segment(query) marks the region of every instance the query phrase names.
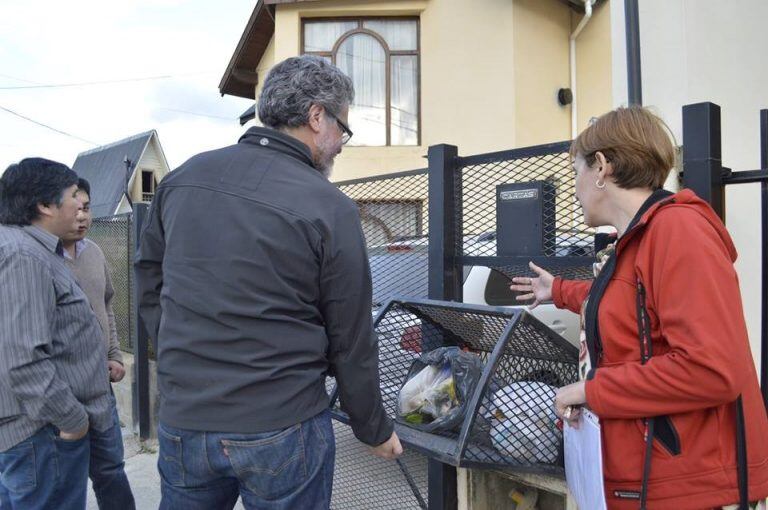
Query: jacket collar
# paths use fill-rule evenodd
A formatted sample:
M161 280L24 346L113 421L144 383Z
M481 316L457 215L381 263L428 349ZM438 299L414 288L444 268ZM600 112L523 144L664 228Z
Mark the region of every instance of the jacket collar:
M317 170L314 164L311 152L308 146L294 137L273 129L264 127L251 127L242 135L238 142L248 144L256 145L275 150L294 158L304 163Z
M617 251L621 248L638 232L642 230L659 208L667 204L674 202L675 194L663 189L657 189L650 195L642 205L629 224L625 233L618 240L616 247Z

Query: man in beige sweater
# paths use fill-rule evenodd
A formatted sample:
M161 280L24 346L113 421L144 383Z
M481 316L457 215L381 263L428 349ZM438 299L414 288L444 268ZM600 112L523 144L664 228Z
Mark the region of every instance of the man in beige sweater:
M119 343L112 303L114 292L105 256L97 244L85 238L92 222L90 207L90 185L85 179L79 178L76 198L83 204L78 216L77 230L61 238L65 260L88 299L101 327L107 350L109 377L110 382L119 382L125 375ZM89 475L93 483L93 487L100 509L135 509L134 500L124 468L122 435L114 396L112 398L113 427L103 432L91 431Z

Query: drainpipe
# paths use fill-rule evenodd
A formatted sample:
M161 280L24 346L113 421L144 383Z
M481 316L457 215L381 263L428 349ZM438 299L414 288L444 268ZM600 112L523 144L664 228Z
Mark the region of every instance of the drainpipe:
M592 15L592 6L596 0L584 0L585 14L576 28L569 38L570 74L570 87L572 92L571 115L571 138L575 139L578 134L577 117L577 99L576 76L576 39L585 26L588 22Z
M641 67L638 0L625 0L625 23L626 43L627 65L628 89L628 99L630 105L642 105L642 90Z

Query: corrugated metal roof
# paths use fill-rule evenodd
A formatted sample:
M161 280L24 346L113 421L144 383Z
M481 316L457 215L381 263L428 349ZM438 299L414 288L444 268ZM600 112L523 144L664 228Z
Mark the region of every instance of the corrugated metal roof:
M152 130L125 139L81 153L77 157L72 168L81 177L89 181L91 188L91 209L94 217L110 216L114 214L123 196L127 178L125 161L126 157L132 162L131 172L135 172L135 167L152 137L156 132Z

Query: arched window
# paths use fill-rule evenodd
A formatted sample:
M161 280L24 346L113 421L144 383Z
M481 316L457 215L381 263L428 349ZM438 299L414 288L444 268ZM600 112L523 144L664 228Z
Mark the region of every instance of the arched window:
M368 146L401 145L420 145L419 58L418 19L391 18L377 19L364 19L305 20L303 30L303 53L322 56L335 64L352 79L355 87L355 101L350 105L349 124L355 135L349 144Z

